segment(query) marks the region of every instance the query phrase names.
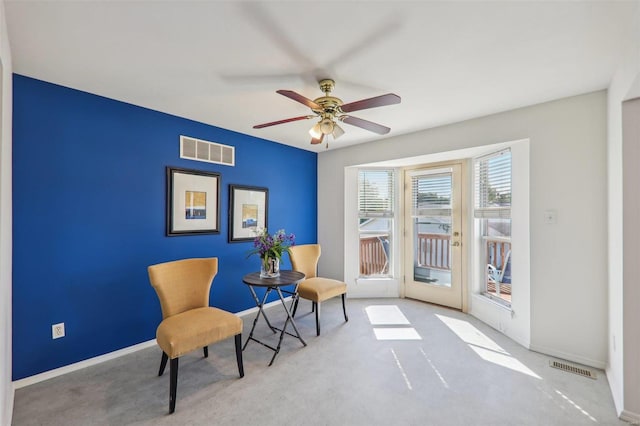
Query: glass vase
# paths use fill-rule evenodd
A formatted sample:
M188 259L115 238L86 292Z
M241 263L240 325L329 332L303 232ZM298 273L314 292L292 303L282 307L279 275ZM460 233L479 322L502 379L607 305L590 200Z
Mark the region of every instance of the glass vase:
M268 258L261 258L261 263L260 278L275 278L280 276L280 270L279 259L275 258L268 257Z

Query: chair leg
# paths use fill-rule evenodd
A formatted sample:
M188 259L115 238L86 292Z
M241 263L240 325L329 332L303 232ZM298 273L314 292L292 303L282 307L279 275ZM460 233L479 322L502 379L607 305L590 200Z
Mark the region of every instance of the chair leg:
M204 346L206 347L203 347L204 358L208 358L208 346Z
M174 413L175 409L176 401L177 385L178 371L178 357L170 360L170 401L169 412L170 414Z
M243 361L242 352L242 334L240 333L236 335L235 336L235 346L237 362L240 378L244 377Z
M314 302L312 302L312 311L310 312L314 312L315 311L316 303Z
M345 301L346 295L344 292L342 295L342 303L343 311L346 323L347 321L348 323L348 317L346 312L346 308Z
M162 376L166 367L167 362L168 360L168 356L167 354L163 352L162 355L161 362L159 370L158 376Z
M320 334L320 303L316 303L314 302L313 304L315 308L316 326L317 336L321 335Z

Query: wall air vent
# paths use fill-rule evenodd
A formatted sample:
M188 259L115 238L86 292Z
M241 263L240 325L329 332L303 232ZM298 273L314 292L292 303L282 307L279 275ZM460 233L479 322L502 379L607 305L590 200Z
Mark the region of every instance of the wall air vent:
M180 158L231 166L235 166L235 148L231 146L206 141L190 137L180 135Z
M563 362L551 360L549 362L550 367L559 369L564 371L569 372L593 379L596 379L596 374L591 370L579 367Z

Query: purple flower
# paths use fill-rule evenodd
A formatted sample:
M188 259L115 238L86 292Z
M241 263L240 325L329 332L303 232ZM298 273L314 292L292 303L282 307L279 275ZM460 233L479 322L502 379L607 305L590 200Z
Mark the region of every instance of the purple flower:
M292 233L287 235L283 229L277 231L275 234L271 235L265 229L258 233L254 240L254 249L249 252L249 255L258 254L262 258L276 258L280 259L284 251L289 252L289 247L295 245L295 235Z

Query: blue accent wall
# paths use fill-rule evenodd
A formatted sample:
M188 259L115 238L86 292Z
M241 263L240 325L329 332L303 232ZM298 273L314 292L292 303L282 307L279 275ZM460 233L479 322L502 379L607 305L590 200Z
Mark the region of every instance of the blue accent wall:
M16 380L153 339L162 315L158 299L148 280L147 265L188 257L219 257L219 272L212 285L211 305L235 312L255 307L249 292L241 280L242 275L259 269L259 258L246 256L252 242L227 243L229 184L269 187L268 229L273 232L281 228L296 234L297 243L314 243L317 235L317 154L121 102L14 74L13 89L13 376ZM221 176L221 217L219 234L165 237L166 166L218 172ZM179 159L179 135L184 135L234 146L236 155L234 167ZM65 322L66 337L52 340L51 325ZM287 258L283 267L291 267Z

